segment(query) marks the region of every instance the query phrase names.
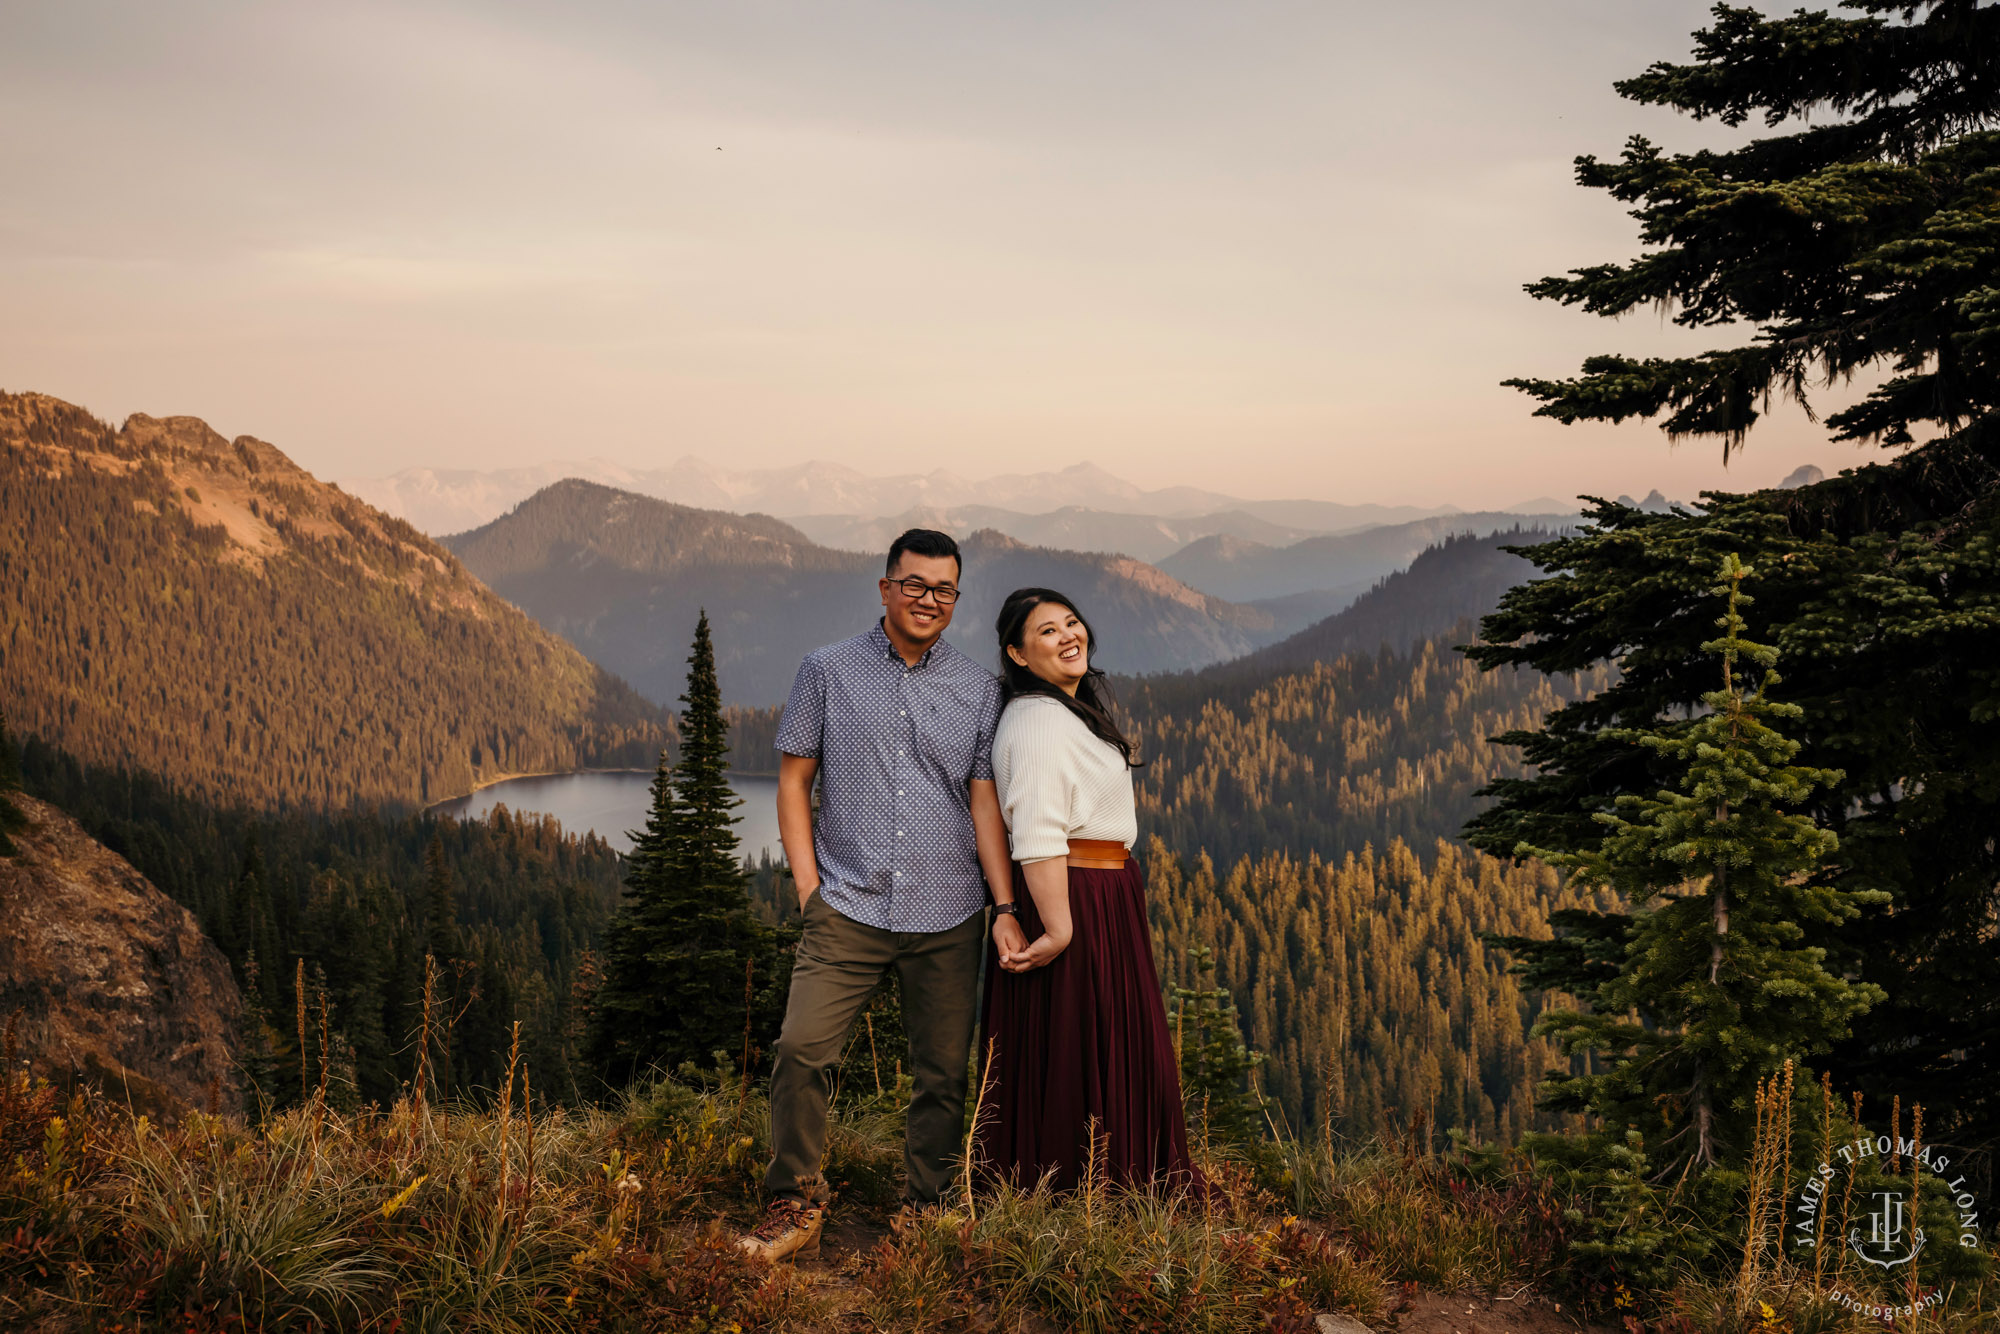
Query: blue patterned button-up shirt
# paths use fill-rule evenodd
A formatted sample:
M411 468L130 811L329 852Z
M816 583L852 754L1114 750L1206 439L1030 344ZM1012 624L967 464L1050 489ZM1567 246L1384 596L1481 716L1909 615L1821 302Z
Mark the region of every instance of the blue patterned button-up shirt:
M803 661L780 722L775 745L781 753L818 759L821 796L813 837L823 900L840 914L865 925L897 932L937 932L955 927L985 906L986 892L969 809L969 782L992 779L991 749L1000 706L997 678L941 639L913 667L903 662L879 621L868 633L814 651Z

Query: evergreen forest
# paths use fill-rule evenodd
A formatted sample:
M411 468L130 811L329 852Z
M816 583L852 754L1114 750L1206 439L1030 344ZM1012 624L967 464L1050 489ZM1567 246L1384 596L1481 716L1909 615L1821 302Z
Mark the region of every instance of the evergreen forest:
M2000 10L1954 0L1901 6L1868 1L1831 13L1717 9L1688 63L1662 62L1616 86L1627 99L1762 133L1727 151L1672 152L1635 135L1614 158L1579 157L1575 179L1629 207L1645 250L1630 262L1592 263L1528 284L1529 295L1606 317L1652 308L1719 344L1690 358L1589 357L1573 377L1509 380L1558 423L1651 418L1683 448L1756 449L1762 413L1781 396L1823 413L1830 437L1865 451L1861 465L1797 490L1707 495L1694 507L1658 514L1600 501L1577 533L1521 548L1545 575L1508 591L1470 656L1490 671L1617 671L1616 679L1504 738L1533 768L1497 779L1468 836L1491 854L1553 857L1627 896L1626 905L1561 918L1559 937L1514 951L1534 981L1583 999L1600 1021L1567 1029L1569 1047L1619 1078L1550 1085L1551 1102L1587 1109L1607 1130L1649 1131L1668 1168L1741 1159L1755 1119L1749 1071L1721 1053L1759 1049L1754 1072L1771 1078L1787 1058L1882 1103L1923 1104L1931 1135L1988 1154L2000 1143L2000 1004L1996 888L2000 883L2000 186ZM1854 983L1810 1022L1749 1007L1736 968L1776 989ZM1714 825L1680 834L1681 884L1663 884L1641 826L1672 827L1671 803L1700 795ZM1607 1022L1632 1008L1646 1025L1706 1042L1666 1053ZM1783 968L1739 923L1783 920ZM1756 719L1719 744L1704 732L1717 709ZM1655 1112L1631 1114L1639 1089L1650 1088Z
M1475 629L1465 620L1451 633L1428 633L1405 648L1354 652L1298 670L1226 668L1120 682L1120 705L1135 727L1145 765L1136 775L1141 834L1149 841L1149 896L1166 977L1192 986L1197 948L1213 950L1214 981L1237 1001L1246 1040L1268 1058L1258 1075L1278 1114L1296 1128L1367 1136L1423 1114L1433 1125L1507 1143L1538 1123L1534 1087L1560 1056L1550 1044L1528 1038L1543 1001L1509 974L1509 958L1481 943L1486 934L1533 934L1566 899L1548 869L1493 859L1452 841L1489 784L1524 773L1517 755L1489 739L1537 725L1547 712L1600 690L1610 677L1602 666L1578 673L1483 672L1455 650ZM1463 543L1378 588L1346 615L1364 625L1379 625L1390 598L1410 598L1417 608L1448 600L1484 544Z
M593 988L592 950L620 894L621 858L599 837L566 833L553 819L496 809L482 821L361 811L326 813L214 806L152 776L88 765L29 737L18 759L23 790L70 813L93 835L193 913L235 971L251 1018L246 1065L252 1099L280 1109L299 1101L301 1068L317 1072L322 1054L316 1016L326 999L331 1095L345 1106L392 1103L417 1070L427 958L431 957L436 1023L428 1061L442 1091L489 1097L505 1069L513 1023L520 1020L524 1059L537 1086L553 1097L578 1096L572 1065L580 1039L577 994ZM310 1015L302 1052L294 1022L301 976Z

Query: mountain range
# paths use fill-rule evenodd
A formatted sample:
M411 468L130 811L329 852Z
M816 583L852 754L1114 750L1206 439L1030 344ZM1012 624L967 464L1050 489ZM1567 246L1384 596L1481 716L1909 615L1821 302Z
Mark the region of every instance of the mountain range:
M133 416L118 430L53 397L0 395L0 518L25 539L0 549L0 707L18 728L86 762L134 766L217 800L267 806L425 805L508 774L649 763L668 741L695 617L709 611L726 699L765 710L781 702L806 651L863 629L877 614L880 554L825 546L783 519L691 507L572 478L545 488L497 520L439 543L299 468L277 448L248 436L227 441L196 419ZM1026 542L993 528L964 531L965 590L950 638L982 663L994 658L990 622L1006 592L1029 584L1063 589L1093 616L1104 666L1129 676L1212 667L1276 642L1350 602L1439 531L1502 522L1501 515L1443 516L1277 545L1217 532L1163 559L1212 583L1208 589L1133 557ZM1123 515L1163 544L1219 522L1281 541L1302 531L1236 509L1178 519ZM1094 525L1096 516L1010 512L1056 538ZM1211 547L1237 559L1233 583L1192 559ZM1216 593L1223 584L1273 596L1253 605ZM962 506L953 523L983 516Z
M1282 547L1219 533L1196 541L1158 562L1162 570L1192 587L1231 601L1265 604L1275 614L1279 608L1268 604L1284 599L1308 599L1334 591L1347 591L1346 603L1380 577L1408 566L1420 552L1453 535L1481 536L1525 525L1554 529L1575 524L1576 512L1527 515L1491 511L1437 516L1348 533L1311 537ZM1325 615L1339 609L1322 601L1316 607Z
M827 546L870 553L885 551L898 534L914 527L928 527L956 534L991 529L1030 545L1072 550L1114 552L1154 563L1191 543L1218 533L1279 547L1317 535L1319 530L1278 524L1240 509L1183 517L1114 512L1071 505L1045 513L1030 513L988 505L969 505L952 507L917 507L889 516L815 514L795 517L788 521L814 541Z
M0 394L0 599L0 708L13 726L87 763L147 770L209 800L259 807L412 806L463 793L481 781L513 773L652 762L671 734L672 718L476 581L450 553L409 526L312 477L270 444L246 436L227 441L196 418L133 416L116 430L80 408L40 394Z
M1405 653L1422 640L1459 631L1467 641L1475 636L1479 619L1493 610L1506 590L1539 574L1534 564L1505 548L1544 542L1557 534L1549 528L1521 525L1485 535L1453 534L1419 553L1407 568L1385 575L1343 609L1285 638L1234 659L1174 677L1157 678L1150 684L1154 696L1192 708L1205 698L1257 689L1280 674L1306 672L1351 654Z
M725 700L759 706L783 702L800 661L812 648L860 632L878 616L882 555L826 548L779 519L692 508L573 478L545 488L490 525L444 539L466 568L537 620L659 703L679 696L685 657L699 611L708 612ZM962 536L964 590L948 638L982 663L996 656L990 628L1005 593L1022 586L1058 587L1083 604L1098 628L1106 667L1127 672L1178 670L1232 658L1283 633L1271 614L1203 594L1130 557L1029 546L990 529Z
M878 477L835 463L811 462L780 468L732 470L685 456L661 468L637 468L600 458L552 461L531 466L491 470L411 468L380 478L342 478L343 489L435 536L466 531L492 521L529 496L562 479L585 480L693 507L798 519L809 536L828 545L878 549L873 530L849 532L841 523L978 507L990 511L985 517L961 516L954 531L990 526L1031 544L1051 544L1151 558L1153 552L1103 545L1124 536L1123 516L1190 519L1232 512L1303 535L1336 532L1454 512L1454 506L1391 506L1310 500L1250 500L1192 487L1145 488L1087 462L1056 471L971 478L945 471ZM1065 533L1013 529L1010 516L1046 515L1064 509L1108 516L1101 535L1093 524ZM1507 507L1518 512L1543 512L1550 502L1538 500ZM1281 540L1258 530L1241 536Z

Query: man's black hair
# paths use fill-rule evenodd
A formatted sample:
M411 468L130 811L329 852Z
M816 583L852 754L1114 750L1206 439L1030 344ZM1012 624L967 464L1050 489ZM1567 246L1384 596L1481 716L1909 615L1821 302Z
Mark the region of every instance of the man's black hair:
M897 537L890 547L885 567L885 574L893 573L901 556L906 552L926 557L953 559L962 574L963 562L959 547L952 537L940 531L922 528L911 528Z

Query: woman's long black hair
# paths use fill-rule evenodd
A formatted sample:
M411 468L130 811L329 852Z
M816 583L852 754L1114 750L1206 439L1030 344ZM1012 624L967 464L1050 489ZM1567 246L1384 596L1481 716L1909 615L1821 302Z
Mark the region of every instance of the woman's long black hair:
M1009 647L1022 648L1027 619L1038 606L1051 603L1067 607L1083 625L1087 636L1086 653L1094 653L1098 640L1087 619L1070 598L1050 588L1031 587L1014 590L1005 600L995 621L1000 648L1002 704L1023 696L1036 695L1056 699L1080 719L1094 735L1118 749L1130 767L1140 767L1144 762L1134 759L1134 747L1119 728L1112 713L1114 703L1105 673L1092 665L1080 682L1074 697L1014 661L1007 651Z

